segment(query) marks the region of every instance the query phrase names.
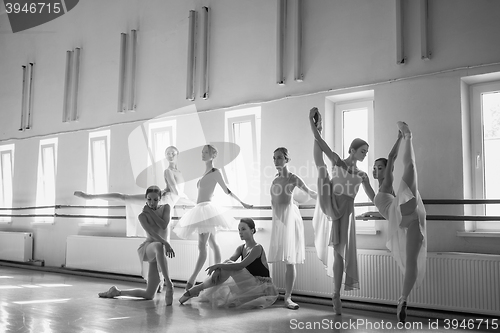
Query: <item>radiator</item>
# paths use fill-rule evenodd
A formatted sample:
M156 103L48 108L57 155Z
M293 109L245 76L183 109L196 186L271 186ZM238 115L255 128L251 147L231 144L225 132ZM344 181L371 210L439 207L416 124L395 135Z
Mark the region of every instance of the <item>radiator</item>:
M117 237L83 236L76 235L67 237L66 258L66 268L121 274L130 275L141 275L141 266L137 252L137 249L144 240L144 238L130 237ZM192 274L198 253L197 241L181 240L173 240L170 242L176 254L175 258L167 259L170 278L174 280L186 281L188 277ZM204 270L207 266L206 262L198 278L204 278Z
M413 290L408 299L412 306L429 309L496 315L500 312L500 255L492 255L457 253L428 253L427 270L423 284L418 288ZM402 288L403 276L389 252L381 250L358 250L358 261L360 281L360 289L348 292L342 291L342 299L387 304L396 304ZM306 248L306 260L304 265L297 265L297 274L293 292L298 294L331 298L333 290L333 279L327 276L323 265L317 257L315 248ZM272 270L274 281L278 288L284 289L284 279L285 265L281 263L273 264Z
M0 232L0 260L27 262L33 260L33 238L32 233L24 232Z

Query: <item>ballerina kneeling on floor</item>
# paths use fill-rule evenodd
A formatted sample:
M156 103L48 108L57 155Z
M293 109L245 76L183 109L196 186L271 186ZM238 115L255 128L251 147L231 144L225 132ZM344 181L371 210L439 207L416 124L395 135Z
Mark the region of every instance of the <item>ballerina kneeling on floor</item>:
M253 220L249 218L242 218L238 226L240 238L246 242L239 246L231 257L223 263L216 264L207 268L209 276L204 282L189 289L184 294L178 301L183 304L192 297L199 297L200 301L209 302L215 307L237 308L241 309L264 308L271 306L278 299L278 293L270 277L268 265L265 252L262 246L254 240L255 224ZM241 257L240 263L235 261Z

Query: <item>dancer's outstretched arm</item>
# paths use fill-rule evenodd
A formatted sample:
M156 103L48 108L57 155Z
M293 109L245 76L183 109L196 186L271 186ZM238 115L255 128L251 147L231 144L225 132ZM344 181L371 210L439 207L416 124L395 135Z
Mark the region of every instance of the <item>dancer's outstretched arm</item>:
M311 197L314 199L317 199L317 192L309 188L299 176L295 175L292 176L295 178L295 183L298 188L305 192Z
M394 178L393 174L394 164L397 158L400 145L401 141L403 137L401 131L398 131L398 137L394 145L389 153L383 181L379 189L382 193L393 193L393 182Z
M369 178L367 174L365 173L363 173L362 178L362 182L365 192L369 198L372 202L374 201L375 193L369 181Z
M85 192L81 191L74 191L74 195L81 198L89 200L96 199L100 199L110 201L116 201L129 202L139 204L144 204L145 200L144 194L129 195L116 192L97 194L89 194Z
M215 173L216 180L218 184L219 184L226 194L230 195L232 197L239 202L243 207L248 209L249 208L253 207L253 205L248 204L239 199L237 195L231 191L229 189L224 181L222 177L222 175L219 170L216 170Z
M319 111L315 106L310 111L309 117L311 129L315 139L319 146L322 152L325 153L334 166L339 164L342 160L338 154L331 150L331 149L326 142L321 136L320 130L315 122L314 117L316 116L318 119L318 124L320 124L322 120Z

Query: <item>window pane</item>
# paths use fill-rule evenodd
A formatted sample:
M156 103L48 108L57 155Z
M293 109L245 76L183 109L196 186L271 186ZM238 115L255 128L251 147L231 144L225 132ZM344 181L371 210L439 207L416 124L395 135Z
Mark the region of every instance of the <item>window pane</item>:
M237 144L240 148L240 153L236 159L234 171L235 175L235 191L243 197L247 195L248 189L248 181L247 176L249 172L246 167L252 165L254 146L254 139L255 135L253 132L251 121L246 121L242 122L233 123L233 142Z
M94 189L95 193L104 193L108 191L107 153L106 144L105 140L95 140L92 145L93 147L92 151L93 153L93 167Z
M490 93L482 94L482 111L483 125L484 169L484 192L486 199L496 199L500 198L500 188L497 184L497 174L500 169L500 92L494 92ZM486 215L500 215L500 205L486 205Z
M359 109L355 109L343 110L343 133L344 155L345 159L349 154L349 147L352 141L356 138L360 138L368 142L369 131L368 124L368 110L364 107ZM361 188L355 198L355 202L369 202L370 200L364 191ZM362 162L358 162L357 165L360 170L367 172L371 169L368 164L368 157Z
M12 159L11 152L9 151L7 152L1 152L1 161L0 194L0 203L2 207L12 207ZM5 214L10 214L10 211L4 211Z

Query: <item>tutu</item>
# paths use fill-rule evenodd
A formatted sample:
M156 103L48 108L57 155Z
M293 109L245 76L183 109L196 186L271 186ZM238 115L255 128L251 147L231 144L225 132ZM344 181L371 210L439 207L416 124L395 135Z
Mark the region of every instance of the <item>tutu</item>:
M206 233L215 233L219 230L226 230L231 228L233 223L232 218L225 215L223 211L218 207L209 201L197 204L197 205L181 217L181 218L174 227L173 230L178 237L185 239L195 233L199 234Z
M289 264L303 264L305 259L305 246L303 221L298 207L290 201L289 205L277 205L272 207L273 220L272 224L271 245L270 245L268 262L278 262L283 261Z
M327 275L333 277L334 249L335 244L340 249L339 253L345 262L344 267L345 275L345 290L359 289L359 279L357 261L356 236L354 206L354 198L361 182L361 178L354 174L350 174L346 171L338 166L334 166L332 172L332 179L330 180L328 175L323 179L318 179L318 187L319 191L312 223L315 236L315 246L318 257L323 263L327 272ZM347 239L341 239L341 230L347 229Z
M259 309L270 307L277 299L279 294L276 288L273 284L271 278L265 277L254 276L246 269L231 272L231 277L222 284L217 286L212 287L201 292L198 298L199 302L208 302L215 308L255 309Z
M406 264L406 227L403 223L400 206L415 197L410 189L404 181L401 182L396 196L386 193L381 192L377 193L374 202L380 213L385 217L388 222L388 239L386 245L391 252L400 269L404 275ZM417 190L417 206L416 211L418 218L419 228L423 238L422 245L419 252L417 261L418 273L416 283L416 287L420 286L424 278L426 270L427 249L426 220L426 212L419 193Z

